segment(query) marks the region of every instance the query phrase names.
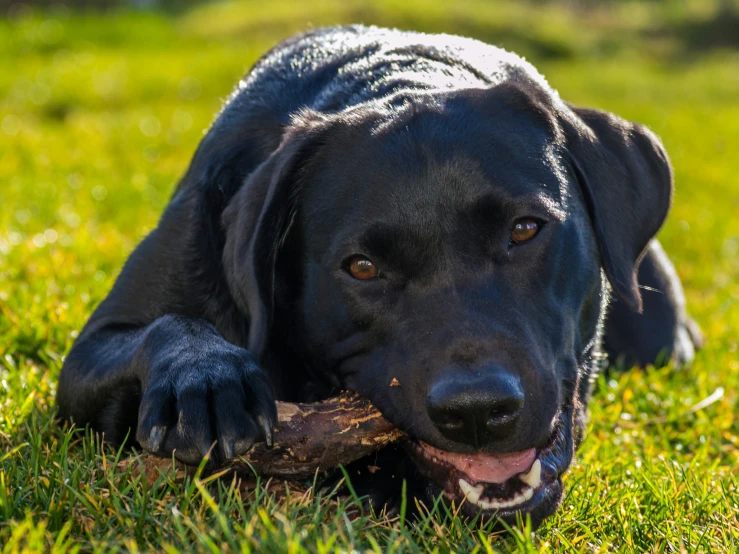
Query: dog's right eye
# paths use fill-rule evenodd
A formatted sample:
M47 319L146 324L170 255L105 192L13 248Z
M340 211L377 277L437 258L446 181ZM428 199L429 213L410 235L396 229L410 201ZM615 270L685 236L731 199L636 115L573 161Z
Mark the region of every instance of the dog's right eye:
M369 280L378 277L380 273L376 265L370 260L362 256L354 256L348 260L347 267L348 272L355 278L361 280Z

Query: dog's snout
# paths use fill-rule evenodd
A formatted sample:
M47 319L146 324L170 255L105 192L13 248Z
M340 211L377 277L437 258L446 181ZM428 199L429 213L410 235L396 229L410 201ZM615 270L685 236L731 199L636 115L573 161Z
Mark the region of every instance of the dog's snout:
M500 369L464 379L460 375L451 376L436 383L431 389L427 398L427 408L430 419L442 434L448 439L469 444L479 448L506 437L512 431L524 405L524 393L519 377Z

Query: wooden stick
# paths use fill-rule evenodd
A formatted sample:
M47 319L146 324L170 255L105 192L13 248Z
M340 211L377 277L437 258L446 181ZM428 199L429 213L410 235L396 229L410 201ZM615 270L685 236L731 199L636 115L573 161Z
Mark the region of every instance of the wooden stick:
M367 400L354 393L344 393L320 403L294 403L277 402L278 422L274 431L274 445L270 449L263 443L257 443L243 457L228 461L223 469L232 469L238 473L252 476L254 471L260 476L272 476L293 479L313 477L316 471L323 471L347 464L405 438L405 434L394 426ZM171 458L162 458L149 455L144 458L144 469L147 477L156 478L159 472L172 468ZM118 467L123 469L136 460L124 460ZM183 463L179 468L187 470Z

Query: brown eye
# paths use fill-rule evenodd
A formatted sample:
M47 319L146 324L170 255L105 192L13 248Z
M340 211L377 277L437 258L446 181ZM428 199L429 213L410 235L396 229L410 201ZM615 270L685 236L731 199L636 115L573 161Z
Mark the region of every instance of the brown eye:
M356 256L350 260L348 267L349 273L355 278L361 280L366 280L374 278L379 275L379 269L368 259L360 256Z
M528 241L535 237L541 228L540 222L532 219L521 219L515 223L510 235L511 241L516 244Z

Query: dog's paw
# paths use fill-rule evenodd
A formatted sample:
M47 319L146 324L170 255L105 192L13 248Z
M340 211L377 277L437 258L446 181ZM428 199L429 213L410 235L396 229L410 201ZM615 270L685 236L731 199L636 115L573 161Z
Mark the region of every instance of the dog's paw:
M225 347L202 355L181 356L165 366L152 368L141 400L136 439L145 450L162 455L173 455L180 461L194 465L201 461L216 443L211 455L221 461L246 453L256 441L264 441L270 446L272 442L272 430L277 418L273 389L266 375L247 351L234 347Z
M680 323L676 334L673 358L676 367L690 367L695 357L695 353L701 349L705 342L705 338L700 328L696 322L690 318L686 316L683 322Z

